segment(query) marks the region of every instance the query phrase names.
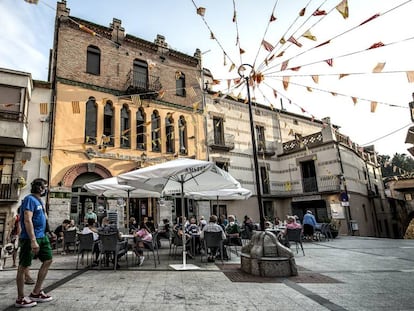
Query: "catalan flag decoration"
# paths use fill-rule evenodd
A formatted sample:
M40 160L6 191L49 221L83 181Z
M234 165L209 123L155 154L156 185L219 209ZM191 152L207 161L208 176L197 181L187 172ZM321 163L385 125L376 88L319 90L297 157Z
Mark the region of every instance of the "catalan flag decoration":
M80 114L80 108L79 101L72 101L72 110L73 114Z
M133 103L136 107L141 107L142 105L141 98L140 100L140 95L131 95L131 99Z
M46 103L40 103L39 106L40 110L40 114L43 115L47 115L48 113L48 104Z
M83 31L93 36L96 36L96 32L81 24L79 24L79 28Z
M342 15L344 19L347 19L349 16L349 12L348 1L346 0L342 0L336 7L336 8L341 15Z
M376 101L372 101L371 104L371 113L374 113L376 110L377 106L377 102Z
M378 73L382 72L383 68L384 68L386 63L384 62L382 63L378 63L374 68L372 72L374 73Z

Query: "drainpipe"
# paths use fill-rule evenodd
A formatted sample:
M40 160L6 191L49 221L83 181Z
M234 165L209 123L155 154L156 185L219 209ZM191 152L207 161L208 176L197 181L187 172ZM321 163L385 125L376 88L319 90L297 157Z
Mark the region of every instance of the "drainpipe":
M348 193L346 182L345 178L343 165L340 151L340 147L338 142L335 142L336 146L339 160L340 168L340 172L342 177L341 180L344 186L344 190L347 197L349 198ZM345 213L348 231L349 236L350 235L353 235L353 231L351 227L351 223L350 220L352 219L351 212L349 204L346 208L345 206Z

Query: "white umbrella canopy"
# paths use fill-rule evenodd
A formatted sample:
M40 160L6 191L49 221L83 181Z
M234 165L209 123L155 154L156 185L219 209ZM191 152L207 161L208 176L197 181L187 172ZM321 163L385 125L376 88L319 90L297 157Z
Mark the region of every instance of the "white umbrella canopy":
M155 197L159 198L161 193L136 188L131 186L119 184L117 177L112 177L104 179L88 183L83 186L88 191L97 195L102 195L106 197L128 197L134 198Z
M126 219L129 219L130 198L139 198L154 197L159 198L161 193L140 189L131 186L119 184L116 177L111 177L100 180L88 183L83 186L88 191L97 195L114 198L119 197L126 198Z
M217 199L224 200L245 200L249 198L253 193L249 190L244 188L237 188L233 189L224 189L204 191L186 193L186 196L196 200L219 200Z
M207 191L223 189L231 189L240 187L240 183L229 174L221 169L211 162L199 160L187 159L178 159L140 169L120 175L117 177L120 184L124 184L135 187L159 192L163 194L181 194L181 212L183 217L185 216L184 199L184 194L199 191ZM181 266L175 265L170 265L175 269L180 270L197 269L198 267L194 265L186 265L186 246L185 235L183 235L183 263Z
M191 192L225 189L231 189L240 187L240 183L229 174L221 169L211 162L199 160L187 159L177 159L126 173L117 176L119 184L121 184L144 189L159 192L165 195L178 194L183 194Z

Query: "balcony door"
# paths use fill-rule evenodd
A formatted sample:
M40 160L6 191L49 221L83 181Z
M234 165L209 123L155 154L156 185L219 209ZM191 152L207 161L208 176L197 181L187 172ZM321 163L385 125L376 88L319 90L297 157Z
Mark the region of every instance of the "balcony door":
M311 161L307 161L301 162L302 180L303 188L303 192L317 192L318 190L317 184L316 173L314 162L313 160L309 160Z
M136 59L133 63L133 86L143 90L147 90L148 88L148 64L144 61Z

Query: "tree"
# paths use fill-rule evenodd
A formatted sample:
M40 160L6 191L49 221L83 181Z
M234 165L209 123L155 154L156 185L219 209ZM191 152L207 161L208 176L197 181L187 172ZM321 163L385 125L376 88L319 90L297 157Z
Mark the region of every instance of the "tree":
M414 159L406 154L395 153L391 160L390 155L378 155L378 159L381 165L382 172L382 176L385 177L398 176L410 174L414 173Z

